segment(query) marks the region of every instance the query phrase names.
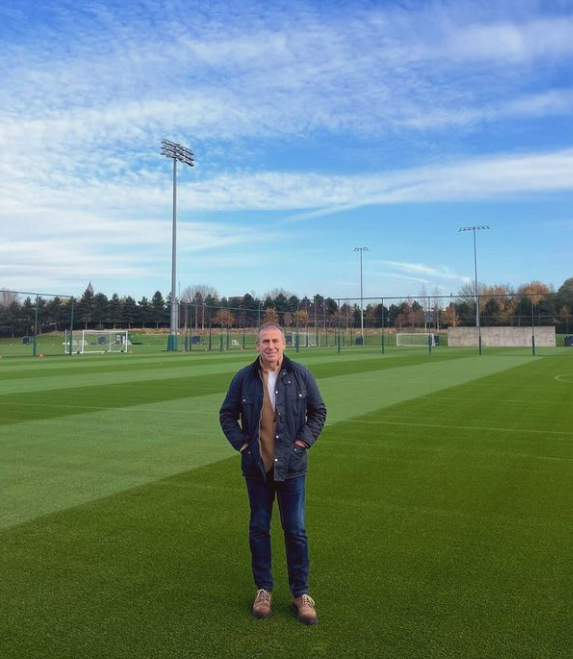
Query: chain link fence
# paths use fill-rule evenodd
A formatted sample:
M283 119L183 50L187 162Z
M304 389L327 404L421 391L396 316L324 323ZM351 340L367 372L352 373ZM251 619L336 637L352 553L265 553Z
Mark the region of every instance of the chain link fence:
M66 337L73 338L70 331L74 325L74 300L72 296L30 292L0 290L0 357L13 356L35 356L60 355L71 348L66 344Z
M382 352L396 348L471 349L481 352L505 350L514 354L519 351L532 354L573 354L573 315L568 304L560 304L554 295L492 294L477 297L469 295L348 298L307 298L280 304L268 300L264 303L247 296L234 305L226 301L179 303L179 350L184 352L250 350L255 348L256 330L265 321L279 322L284 328L289 348L298 351L316 348L344 349L365 347L376 348ZM128 330L133 352L157 352L166 349L169 330L169 300L156 304L115 296L109 300L98 294L88 300L71 296L0 290L0 356L39 356L73 354L79 332L83 330Z

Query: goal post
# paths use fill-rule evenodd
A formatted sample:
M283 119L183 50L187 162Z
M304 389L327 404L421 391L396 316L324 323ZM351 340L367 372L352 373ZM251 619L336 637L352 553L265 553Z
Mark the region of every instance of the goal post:
M314 347L318 347L317 342L317 338L316 333L312 332L299 331L286 334L287 345L296 346L299 348Z
M73 334L72 349L73 353L78 354L96 354L117 352L118 353L127 353L131 342L130 333L126 330L78 330ZM70 352L70 336L66 333L64 344L64 352Z
M436 336L432 333L423 333L396 333L396 346L401 347L420 347L427 348L436 346Z

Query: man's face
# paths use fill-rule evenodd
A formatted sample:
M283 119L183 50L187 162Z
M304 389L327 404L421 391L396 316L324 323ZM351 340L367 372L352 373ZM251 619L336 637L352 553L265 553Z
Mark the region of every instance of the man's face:
M286 346L286 342L280 329L270 329L262 330L256 343L257 349L260 354L264 365L271 368L275 367L282 359L283 353Z

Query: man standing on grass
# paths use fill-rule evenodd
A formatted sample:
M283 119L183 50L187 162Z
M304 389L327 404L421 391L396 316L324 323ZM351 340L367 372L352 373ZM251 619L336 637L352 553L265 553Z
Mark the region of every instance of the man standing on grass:
M239 371L233 378L220 412L221 427L230 444L241 453L242 472L245 478L250 505L249 536L254 580L258 590L252 609L253 616L266 619L270 614L273 585L271 569L271 546L270 529L273 504L277 497L285 541L289 584L293 599L293 607L300 622L308 625L317 624L315 604L308 592L309 561L308 544L305 526L305 480L308 462L307 450L314 444L324 426L326 409L315 380L309 370L283 355L286 344L284 332L280 325L268 322L258 329L256 344L259 356L255 362Z

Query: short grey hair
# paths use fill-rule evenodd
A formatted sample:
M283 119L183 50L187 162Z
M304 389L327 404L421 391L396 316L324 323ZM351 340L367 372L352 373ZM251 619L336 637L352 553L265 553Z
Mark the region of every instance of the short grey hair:
M266 330L276 329L280 331L282 335L284 340L286 340L285 333L283 327L279 324L275 322L270 321L264 323L258 328L257 333L257 342L260 338L260 333Z

